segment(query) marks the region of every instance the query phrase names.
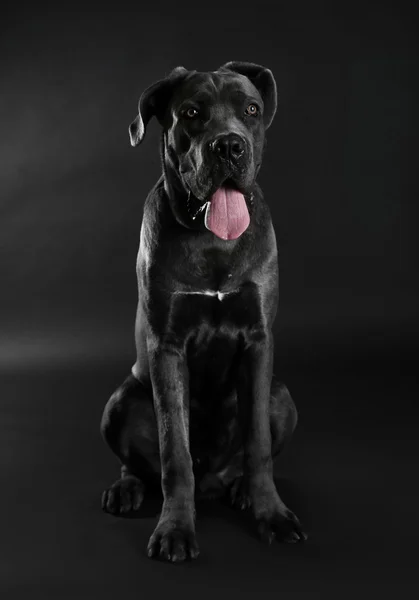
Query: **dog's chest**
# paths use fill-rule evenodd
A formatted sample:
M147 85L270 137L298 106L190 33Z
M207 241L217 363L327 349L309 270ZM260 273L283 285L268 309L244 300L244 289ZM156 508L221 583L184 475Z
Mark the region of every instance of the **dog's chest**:
M237 264L240 259L240 255L235 250L235 243L228 249L218 246L218 241L202 247L195 247L189 243L183 245L183 256L177 267L179 280L190 282L192 288L198 294L215 297L222 300L224 296L220 295L231 289L239 286L239 284L232 286L231 282L237 274Z
M158 338L168 344L183 348L192 341L197 341L200 348L205 349L214 337L221 337L225 340L243 338L255 331L265 329L266 313L262 287L249 278L248 258L245 251L240 252L237 245L225 249L213 243L205 244L205 238L195 249L189 241L182 239L172 243L171 254L166 246L159 246L161 254L157 256L153 262L155 266L155 275L150 271L145 287L149 289L147 296L149 321ZM162 263L166 267L161 270Z
M260 300L254 285L249 283L231 289L226 286L220 289L178 289L173 292L171 306L171 327L181 326L184 330L184 334L188 331L194 331L197 336L201 336L203 343L207 333L211 336L214 331L223 331L227 336L231 332L235 332L257 326L261 322L262 314Z

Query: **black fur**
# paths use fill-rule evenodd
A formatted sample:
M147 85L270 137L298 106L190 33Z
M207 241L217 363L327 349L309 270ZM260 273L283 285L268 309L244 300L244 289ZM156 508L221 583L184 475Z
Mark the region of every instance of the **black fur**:
M296 516L282 503L272 479L272 460L292 433L297 421L297 412L288 391L272 374L273 350L272 328L278 302L278 273L276 240L268 207L256 182L265 144L265 133L276 111L276 86L271 71L250 63L229 62L214 73L202 73L179 68L144 92L139 102L139 114L129 129L132 145L142 142L149 119L155 115L163 127L161 149L163 174L145 201L137 268L139 298L135 332L138 357L131 374L108 401L102 420L102 435L122 462L122 476L103 496L103 508L113 514L140 508L145 486L161 481L164 500L161 515L148 547L148 554L177 562L198 555L194 523L195 485L200 494L219 495L228 492L237 506L252 508L261 537L271 542L274 536L290 542L306 539ZM251 225L235 240L220 239L205 227L202 207L220 186L236 187L245 196Z

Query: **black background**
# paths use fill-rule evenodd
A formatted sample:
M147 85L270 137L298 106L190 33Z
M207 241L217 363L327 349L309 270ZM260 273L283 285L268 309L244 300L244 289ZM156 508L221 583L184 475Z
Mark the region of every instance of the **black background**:
M171 592L199 595L273 592L296 598L305 593L319 597L369 596L379 592L413 594L414 536L418 529L416 369L418 333L417 162L419 136L417 75L419 64L414 13L399 3L256 2L125 5L7 5L0 24L0 250L1 500L3 517L0 583L10 597L90 598ZM278 465L280 493L302 518L311 537L305 545L263 547L239 517L219 505L198 510L198 532L202 554L197 564L178 567L147 561L144 550L155 519L118 520L100 512L100 491L117 476L117 462L103 444L98 431L102 408L111 392L127 374L135 358L133 331L136 303L135 263L144 198L160 174L158 124L153 122L140 149L131 149L127 131L143 89L178 65L197 70L213 70L228 60L249 60L272 68L279 90L279 111L268 133L268 146L259 180L270 205L280 247L281 303L276 324L276 370L290 387L300 412L300 426Z

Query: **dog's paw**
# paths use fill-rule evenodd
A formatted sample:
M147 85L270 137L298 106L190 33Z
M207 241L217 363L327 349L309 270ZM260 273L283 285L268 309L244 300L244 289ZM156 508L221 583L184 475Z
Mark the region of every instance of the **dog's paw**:
M138 510L142 503L144 495L144 485L141 480L134 476L129 475L118 480L108 489L103 492L102 499L102 508L104 511L114 515L122 514Z
M257 524L258 533L261 539L270 544L275 539L284 542L293 543L301 541L305 541L307 537L297 516L290 510L286 506L280 498L272 481L266 480L252 485L243 476L236 479L230 491L231 499L233 506L242 510L251 508Z
M301 523L295 514L284 506L284 509L276 509L273 513L264 515L257 519L258 529L258 533L262 541L266 542L270 544L275 539L279 541L290 543L303 542L307 540L307 534L303 531Z
M271 478L266 477L254 482L250 487L251 504L256 521L259 535L263 541L270 543L275 539L279 541L292 543L296 542L305 541L307 537L302 528L300 521L292 511L288 509L279 496Z
M199 554L199 548L197 542L193 523L193 519L171 516L170 514L165 518L161 518L149 541L147 549L148 558L159 558L176 563L191 559L197 558Z

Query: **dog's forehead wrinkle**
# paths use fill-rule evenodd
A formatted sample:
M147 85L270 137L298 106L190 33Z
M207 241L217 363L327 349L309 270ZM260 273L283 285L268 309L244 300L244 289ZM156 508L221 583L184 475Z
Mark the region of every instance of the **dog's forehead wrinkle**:
M225 103L233 96L248 96L256 99L261 100L259 92L250 80L245 76L237 73L221 72L216 71L214 72L197 72L188 77L180 87L176 96L175 104L179 105L186 101L200 100L209 102L214 101L221 101Z
M179 86L179 92L182 94L189 94L200 90L210 92L208 93L213 93L217 88L209 74L205 73L198 73L200 72L194 74L190 77L185 80L182 85Z
M213 92L217 93L219 89L217 85L216 79L214 73L207 73L207 78L205 82L206 87Z

